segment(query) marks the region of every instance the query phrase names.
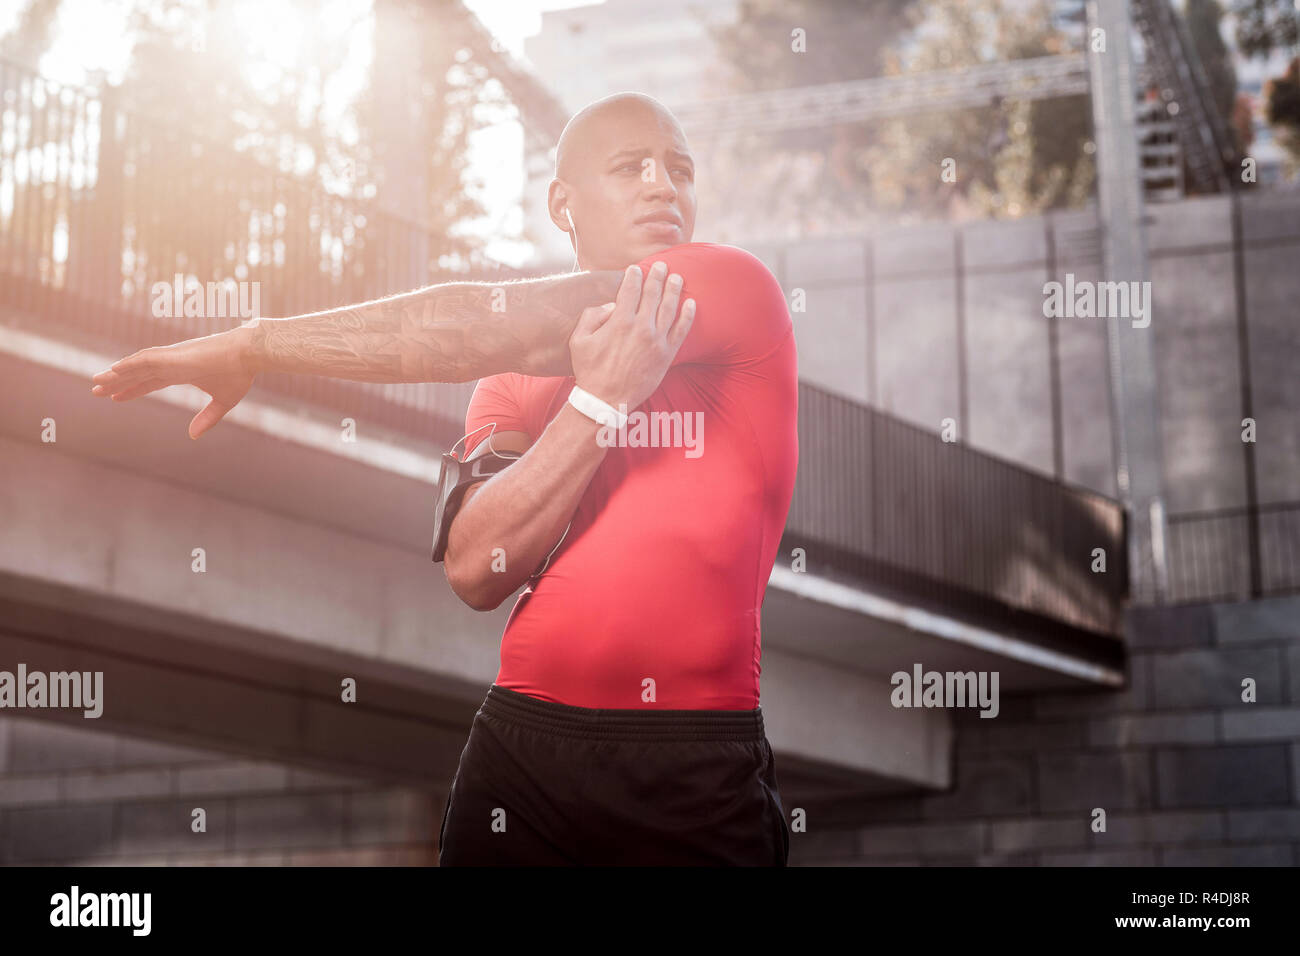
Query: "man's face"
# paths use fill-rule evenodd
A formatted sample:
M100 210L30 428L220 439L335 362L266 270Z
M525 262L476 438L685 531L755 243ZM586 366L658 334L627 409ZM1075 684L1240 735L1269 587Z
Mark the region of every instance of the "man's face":
M604 114L593 125L584 144L578 181L567 183L570 210L576 228L579 265L586 270L621 269L656 252L691 241L695 222L694 162L677 124L669 117L646 107L634 107Z

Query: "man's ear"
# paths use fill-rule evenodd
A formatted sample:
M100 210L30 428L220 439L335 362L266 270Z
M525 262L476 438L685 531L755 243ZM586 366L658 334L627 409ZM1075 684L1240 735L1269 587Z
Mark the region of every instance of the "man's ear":
M567 190L561 180L553 178L548 189L548 215L552 216L553 220L558 219L563 221L565 217L565 211L568 207L569 199Z

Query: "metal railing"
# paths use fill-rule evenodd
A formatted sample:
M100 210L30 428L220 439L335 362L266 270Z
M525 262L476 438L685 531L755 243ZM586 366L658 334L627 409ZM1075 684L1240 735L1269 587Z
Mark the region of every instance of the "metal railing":
M1143 37L1153 76L1167 96L1179 107L1169 113L1177 128L1180 148L1186 159L1191 184L1203 192L1229 192L1234 186L1235 146L1227 118L1221 114L1214 102L1204 70L1185 24L1169 0L1133 0L1131 9L1134 24Z
M805 548L808 569L843 573L892 587L944 607L983 602L1037 614L1088 631L1116 634L1127 584L1124 512L1118 503L1099 494L1067 485L940 436L868 407L801 382L799 411L800 465L782 552L786 562L792 547ZM1104 553L1105 571L1093 571L1097 548Z
M1262 504L1254 509L1243 507L1177 514L1169 517L1170 600L1175 603L1241 600L1300 591L1300 502Z
M55 334L80 334L135 350L236 327L240 316L153 316L150 289L181 274L183 281L256 283L261 315L286 316L323 310L444 281L492 281L526 274L486 261L465 272L442 272L430 267L432 237L417 224L378 209L374 201L340 197L240 153L119 106L115 89L96 91L61 87L19 66L0 60L0 306L39 318L41 327ZM382 401L401 410L395 423L443 443L460 427L472 385L381 385L272 374L259 377L258 388L367 415Z

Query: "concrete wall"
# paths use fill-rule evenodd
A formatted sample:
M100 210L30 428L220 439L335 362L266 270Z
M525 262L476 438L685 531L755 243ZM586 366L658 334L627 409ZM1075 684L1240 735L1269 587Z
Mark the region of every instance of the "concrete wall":
M1256 602L1142 610L1130 618L1131 684L1121 692L1040 695L1003 700L999 717L985 720L974 711L956 710L955 785L948 793L807 807L808 832L793 834L791 865L955 865L1300 866L1300 596ZM1257 702L1243 703L1241 683L1248 676L1256 681ZM1106 832L1092 832L1090 822L1097 806L1107 811Z
M0 718L0 864L137 865L435 865L444 794L352 778L57 723L50 720L5 716ZM206 811L206 833L191 830L192 811L199 806Z
M1088 210L1008 222L938 223L885 229L871 235L749 246L775 272L791 300L802 379L939 432L946 417L955 421L959 441L1019 464L1116 497L1105 318L1045 318L1043 286L1047 281L1099 281L1101 277L1097 214ZM1261 513L1260 558L1263 594L1286 592L1300 583L1300 359L1300 268L1300 195L1259 193L1240 198L1240 242L1236 241L1232 198L1211 196L1147 207L1153 349L1161 423L1166 512L1173 518L1169 537L1171 596L1173 601L1243 599L1250 595L1248 524L1241 515L1190 518L1194 513L1244 507L1250 502L1241 423L1244 416L1240 314L1245 316L1251 407L1257 426L1255 486L1259 505L1290 504L1292 508Z
M893 228L863 237L827 238L749 248L776 272L788 296L802 289L807 310L793 312L802 379L938 431L943 417L956 419L961 440L1025 466L1053 474L1059 453L1062 478L1113 496L1116 492L1111 445L1105 327L1102 319L1058 319L1055 347L1043 311L1043 284L1072 272L1077 280L1101 278L1096 214L1086 210L1011 222L945 223ZM1147 207L1150 272L1168 510L1176 513L1242 505L1246 502L1232 213L1229 197L1206 197ZM1300 196L1255 193L1241 198L1243 287L1255 412L1259 423L1259 497L1260 503L1300 501L1300 380L1300 323L1296 322L1300 287ZM1053 361L1059 367L1060 432L1053 429Z

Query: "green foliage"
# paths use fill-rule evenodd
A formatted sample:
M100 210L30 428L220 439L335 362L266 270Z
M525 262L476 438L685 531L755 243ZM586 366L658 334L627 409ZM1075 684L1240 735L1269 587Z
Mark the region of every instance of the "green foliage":
M858 227L871 212L858 129L843 123L777 132L745 132L696 142L697 179L708 202L702 204L696 233L714 235L720 240L799 235ZM882 72L884 52L906 26L914 8L910 0L877 0L868 4L838 0L741 0L736 22L714 30L713 38L732 75L727 95L845 82L877 76ZM796 52L796 30L806 52Z
M1292 0L1236 0L1231 7L1236 23L1235 37L1238 47L1245 56L1267 58L1274 49L1293 50L1300 46L1300 11Z
M1300 52L1300 9L1293 0L1238 0L1231 6L1236 20L1236 42L1246 56L1266 58L1275 50ZM1290 155L1293 167L1300 167L1300 57L1292 59L1286 71L1265 84L1264 94L1266 119L1273 127L1276 140Z
M735 70L737 91L754 91L849 81L880 75L882 51L907 25L913 0L873 0L869 3L841 0L740 0L736 23L714 28L712 36L722 56ZM805 55L791 55L792 31L802 29L810 51Z
M1291 61L1285 73L1269 81L1265 89L1266 103L1266 118L1275 128L1275 138L1290 156L1293 168L1300 167L1300 56Z
M1090 144L1091 130L1087 96L1074 96L1047 100L1007 101L957 112L923 113L875 124L864 160L875 204L910 217L931 218L940 215L1016 218L1049 209L1081 206L1090 196L1095 173ZM1051 26L1048 5L1043 1L1029 8L1001 0L948 0L927 5L927 20L917 46L899 72L914 73L1062 53L1068 41ZM956 183L942 181L939 174L946 157L956 161Z
M711 161L701 180L714 185L722 214L707 224L727 237L860 231L874 222L971 216L1018 217L1053 208L1077 207L1089 201L1095 176L1091 145L1091 119L1086 95L1038 101L1009 101L949 112L911 111L899 117L769 134L744 134L700 145ZM938 0L921 4L882 3L861 5L801 0L793 6L780 0L746 0L738 25L717 38L736 70L738 92L941 70L1065 52L1070 44L1051 24L1051 9L1046 0ZM791 54L791 29L806 28L808 53ZM940 181L944 158L956 160L956 183ZM850 8L856 20L841 25L831 13Z
M297 0L294 45L299 54L289 62L268 62L248 52L248 32L258 29L218 0L131 0L124 8L132 48L127 69L115 99L136 125L136 137L157 141L170 151L178 141L204 157L194 189L215 190L214 169L247 181L252 171L240 162L248 159L293 177L283 181L286 189L309 187L332 194L364 199L374 195L382 180L385 153L408 148L405 141L388 147L391 131L376 124L375 70L401 70L412 76L420 127L413 136L423 143L425 202L412 204L403 215L426 224L433 243L430 259L476 256L482 241L452 228L485 212L465 180L469 136L485 122L477 108L492 96L489 67L475 60L448 28L448 15L437 8L391 0L358 3L355 21L341 29L336 22L327 23L311 0ZM341 121L327 112L326 102L336 95L332 87L348 65L357 30L383 18L399 21L400 30L419 32L417 63L395 54L388 44L393 32L375 27L369 65L370 86L348 104ZM52 43L59 23L60 0L30 0L11 32L0 41L5 54L33 68ZM154 226L161 234L184 235L193 212L189 207L176 207ZM166 158L169 175L185 180L189 148L172 151Z

